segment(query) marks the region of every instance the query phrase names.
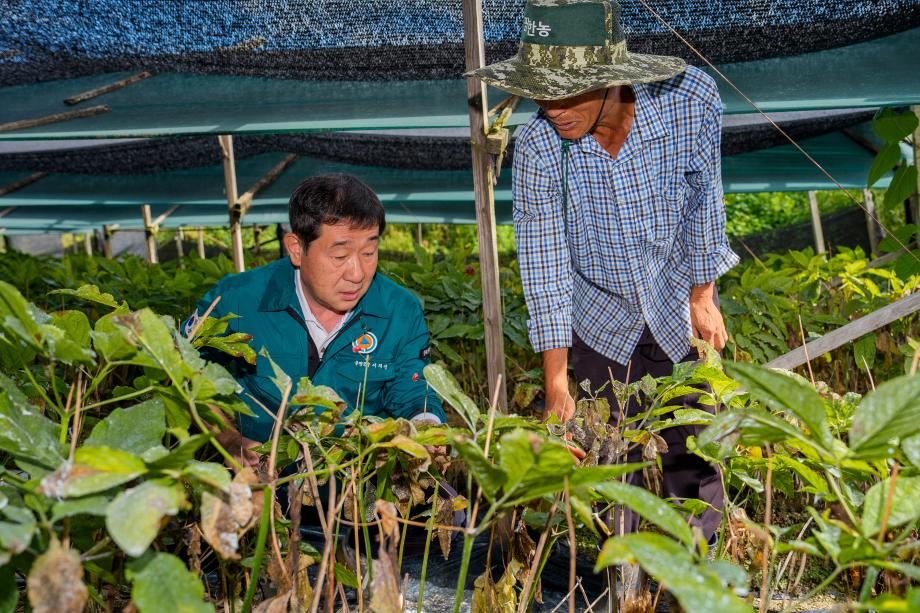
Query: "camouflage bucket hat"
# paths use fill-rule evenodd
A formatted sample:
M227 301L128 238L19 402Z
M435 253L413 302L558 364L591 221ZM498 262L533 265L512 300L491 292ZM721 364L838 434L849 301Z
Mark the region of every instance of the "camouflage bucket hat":
M516 56L467 73L464 76L477 76L490 85L523 97L541 100L553 100L571 97L589 91L612 86L665 80L682 72L687 64L681 58L627 52L625 35L620 24L620 7L615 1L581 0L528 0L525 9L519 50Z

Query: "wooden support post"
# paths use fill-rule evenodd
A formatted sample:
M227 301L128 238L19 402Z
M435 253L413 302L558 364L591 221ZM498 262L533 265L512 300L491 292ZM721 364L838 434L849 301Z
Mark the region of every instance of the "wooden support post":
M177 227L174 236L174 240L175 244L180 268L184 267L182 260L184 257L183 234L182 227Z
M816 252L822 254L826 252L826 245L825 245L822 225L820 213L816 197L815 191L808 191L808 197L811 214Z
M498 397L498 407L503 413L507 411L507 388L498 393L496 385L506 382L501 295L500 291L493 184L493 172L486 148L487 117L488 107L485 88L479 78L468 78L467 83L468 105L472 147L472 164L480 260L480 266L483 301L488 384L490 397ZM464 36L466 71L477 69L485 64L481 0L463 0Z
M420 246L422 245L423 235L423 228L421 223L416 223L416 243Z
M806 363L806 350L809 359L813 360L843 345L851 342L883 326L920 310L920 292L916 292L832 331L808 343L803 347L799 347L767 363L766 367L775 368L792 369Z
M880 235L879 227L874 218L876 214L872 192L868 189L863 189L864 200L864 204L866 211L866 218L867 230L871 253L874 257L878 252L878 246Z
M83 237L84 251L85 255L89 256L93 256L92 239L92 231L86 231Z
M253 254L257 256L261 255L261 246L260 242L261 238L261 228L257 223L253 227L253 235L254 241Z
M236 208L238 198L233 147L233 139L231 135L218 135L222 153L224 172L225 189L228 205L232 259L236 272L244 272L245 266L242 237L241 218Z
M206 257L204 238L204 228L200 227L198 230L197 241L197 251L198 255L201 259L205 259Z
M914 223L920 225L920 172L917 176L916 192L911 199L911 209ZM920 125L913 133L913 156L915 165L920 169ZM910 108L920 120L920 106L916 105ZM920 231L914 237L915 241L920 241Z
M158 263L158 257L156 237L157 227L153 222L150 205L144 204L141 208L145 234L146 248L146 253L148 265Z
M113 257L111 242L111 237L118 226L117 224L113 225L103 225L103 254L106 259L112 259Z

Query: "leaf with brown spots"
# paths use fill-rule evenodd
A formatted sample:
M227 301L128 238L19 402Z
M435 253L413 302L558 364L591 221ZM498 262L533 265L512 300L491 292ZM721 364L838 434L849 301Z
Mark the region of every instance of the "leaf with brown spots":
M35 613L81 613L88 599L88 591L82 580L83 572L79 554L71 549L65 549L56 539L52 541L47 551L35 559L27 580L28 599Z

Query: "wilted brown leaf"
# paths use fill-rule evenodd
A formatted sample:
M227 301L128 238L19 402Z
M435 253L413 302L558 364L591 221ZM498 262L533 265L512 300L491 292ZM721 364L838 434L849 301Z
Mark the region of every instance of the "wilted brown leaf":
M453 499L449 498L443 498L438 501L438 507L435 522L438 526L437 531L437 535L442 554L445 560L449 558L453 533L452 531L440 526L449 526L453 525L454 509Z
M201 495L201 530L205 539L218 554L225 559L238 560L239 539L255 522L257 516L255 504L255 496L250 485L256 482L254 473L248 468L239 472L234 478L231 484L229 494L220 493L216 495L206 491Z
M47 551L35 559L27 580L28 599L35 613L81 613L88 599L88 591L82 580L83 572L79 554L71 549L66 549L55 539L51 543Z
M298 610L292 604L293 591L288 590L267 600L263 601L253 609L253 613L288 613Z
M378 559L374 561L374 570L370 608L375 613L403 613L404 607L398 572L397 550L399 534L399 524L396 520L397 516L396 506L390 502L379 499L376 503L376 513L381 519L379 540Z
M474 582L474 589L471 606L471 613L514 613L517 606L517 594L514 588L516 581L513 567L509 564L498 583L493 583L487 573L476 578Z

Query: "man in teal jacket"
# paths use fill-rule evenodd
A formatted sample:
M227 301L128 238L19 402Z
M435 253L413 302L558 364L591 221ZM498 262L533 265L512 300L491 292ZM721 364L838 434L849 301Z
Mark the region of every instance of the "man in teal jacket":
M332 387L347 404L346 414L354 410L363 387L363 414L440 422L446 421L439 397L428 390L422 370L429 361L429 332L417 297L377 271L378 243L385 226L384 210L378 198L368 186L352 175L336 174L308 178L295 189L288 206L292 231L283 238L289 256L253 270L224 277L199 301L195 313L183 324L186 335L217 297L221 298L210 316L239 315L230 322L228 333L241 332L253 335L251 346L258 352L265 346L276 364L296 382L307 375L313 383ZM281 395L270 378L273 374L270 362L260 355L253 366L238 358L228 365L243 390L241 396L256 416L239 415L238 431L228 430L219 438L232 454L248 465L258 461L258 456L247 450L270 438L273 420L252 398L274 412L281 404Z

